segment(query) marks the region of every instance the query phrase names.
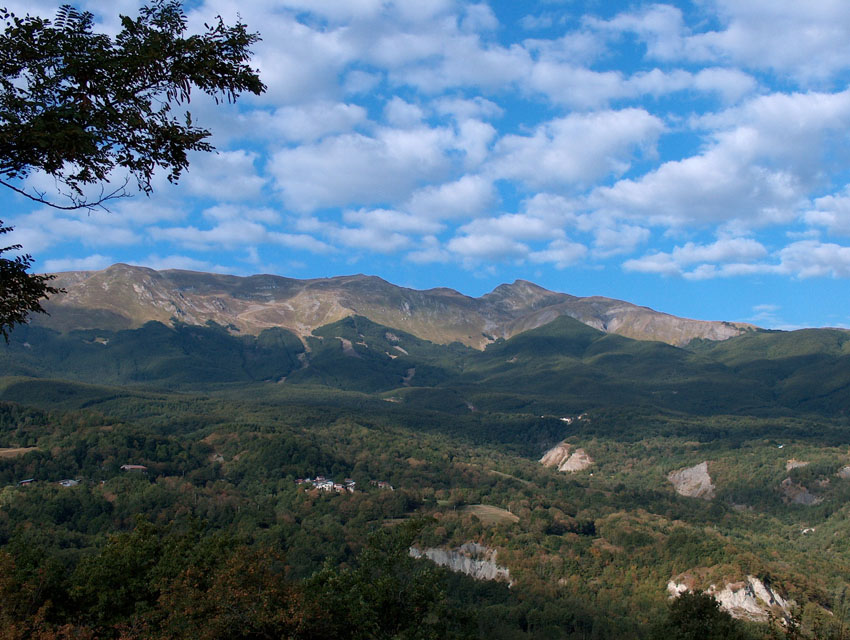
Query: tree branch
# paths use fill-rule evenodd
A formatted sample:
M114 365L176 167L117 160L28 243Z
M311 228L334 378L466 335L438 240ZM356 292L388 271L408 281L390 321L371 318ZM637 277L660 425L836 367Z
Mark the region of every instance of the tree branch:
M55 209L68 211L84 209L89 210L101 209L105 211L110 211L104 204L106 201L132 197L127 191L126 187L129 182L129 177L125 177L124 184L107 194L101 186L101 195L96 201L87 201L84 199L80 199L70 194L63 194L73 203L69 205L60 205L45 198L43 192L38 192L34 195L0 178L0 185L5 186L31 200Z

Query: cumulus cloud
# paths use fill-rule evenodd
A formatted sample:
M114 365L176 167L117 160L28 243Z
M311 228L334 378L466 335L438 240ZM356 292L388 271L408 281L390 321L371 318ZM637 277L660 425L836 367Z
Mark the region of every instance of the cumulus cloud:
M45 261L43 271L49 273L55 273L69 271L91 271L104 269L112 264L114 260L108 256L97 254L93 254L88 256L80 258L50 259Z
M532 252L528 255L531 261L537 263L550 263L559 269L564 269L581 261L588 255L588 249L584 245L564 239L558 239L553 241L544 249Z
M834 137L850 125L850 91L837 94L810 93L761 95L740 106L700 118L696 124L710 129L710 142L702 153L680 160L668 161L640 178L623 180L610 187L599 187L589 197L590 206L617 211L624 215L641 217L653 223L672 226L694 224L734 222L738 225L751 226L788 222L794 218L808 191L816 184L822 157L828 152Z
M471 236L482 235L499 235L524 241L539 240L562 236L564 231L553 227L543 219L525 214L505 214L498 217L488 218L480 218L460 227L459 231Z
M436 219L449 219L476 215L490 207L496 200L496 191L491 181L477 175L465 175L456 181L425 187L414 192L404 206L406 210L418 216Z
M520 180L530 187L558 190L575 185L585 185L609 175L619 175L628 170L635 153L641 149L651 150L664 127L660 119L642 109L631 108L616 111L608 110L590 113L575 113L545 123L536 128L532 136L506 135L496 143L494 157L488 168L494 177Z
M387 123L395 127L402 128L413 128L421 125L425 114L422 108L417 105L408 102L397 96L395 96L384 105L384 118Z
M478 234L460 236L453 238L448 242L446 247L448 251L471 263L475 263L486 260L491 261L499 261L514 258L524 258L529 252L529 247L506 236L495 234Z
M780 264L776 270L781 273L796 276L800 278L821 277L845 278L850 277L850 247L831 243L825 243L815 240L805 240L790 244L779 252Z
M418 264L441 263L449 262L451 259L451 254L443 248L439 240L436 236L430 235L422 238L420 246L406 255L406 260Z
M706 14L720 22L719 28L707 31L696 31L686 26L680 9L669 5L657 4L622 13L610 20L587 19L587 26L610 34L633 33L647 46L647 56L666 61L685 60L732 63L746 68L768 70L806 82L814 82L826 80L847 69L850 50L850 17L842 0L826 0L816 3L801 3L794 0L755 0L748 2L733 0L711 0L703 4Z
M743 273L752 268L755 263L767 255L767 250L762 244L750 238L722 238L711 244L703 245L690 242L676 247L670 252L655 252L636 259L627 260L623 266L628 271L658 274L668 276L682 276L693 279L705 279L711 277L735 275Z
M349 224L355 224L378 231L417 234L432 234L443 230L443 225L429 218L393 210L379 209L373 210L361 209L355 211L351 210L343 212L343 220Z
M182 227L151 227L147 231L154 240L173 243L184 248L197 251L207 251L219 248L231 250L264 244L276 245L318 253L326 253L332 249L329 245L306 234L292 234L269 230L262 224L248 220L225 219L209 229L200 229L194 226Z
M450 115L460 121L469 120L476 120L497 118L503 115L504 111L498 104L480 96L469 99L454 97L446 97L440 98L434 101L434 106L437 113L444 115Z
M256 199L261 193L267 182L266 178L261 177L254 168L258 155L242 150L193 155L191 166L182 180L189 192L200 197L222 201L242 201Z
M355 133L327 138L317 143L279 151L270 160L269 172L273 175L287 205L298 211L309 211L324 207L394 203L405 198L419 185L437 179L448 171L451 163L446 153L453 146L454 134L450 129L421 127L407 130L380 128L373 137Z
M261 110L254 110L242 116L251 130L245 133L273 140L278 136L284 142L309 143L328 135L346 133L367 122L367 112L365 108L356 104L320 100L315 102L303 105L281 107L273 111Z
M814 208L805 212L803 216L805 221L809 224L826 228L832 233L844 235L850 234L850 187L846 187L842 193L824 196L814 200Z

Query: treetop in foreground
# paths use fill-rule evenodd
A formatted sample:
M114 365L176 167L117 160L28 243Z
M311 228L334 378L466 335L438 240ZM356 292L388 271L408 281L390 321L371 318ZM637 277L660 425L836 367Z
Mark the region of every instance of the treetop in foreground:
M0 8L5 27L0 37L0 183L37 202L64 209L95 208L109 200L127 195L126 184L133 178L142 192L150 193L152 176L157 169L164 169L173 183L188 166L188 151L211 151L208 130L195 125L188 111L178 117L172 108L190 100L194 88L221 101L234 102L245 91L260 95L266 88L250 65L250 46L261 38L240 22L228 27L219 16L200 34L187 35L187 19L179 0L156 0L140 9L138 17L121 16L121 31L114 37L94 31L94 15L63 5L53 21L33 16L20 17ZM64 200L55 201L22 181L38 171L53 177ZM91 185L101 185L100 194L93 197L84 192ZM116 185L109 183L123 170L127 176Z

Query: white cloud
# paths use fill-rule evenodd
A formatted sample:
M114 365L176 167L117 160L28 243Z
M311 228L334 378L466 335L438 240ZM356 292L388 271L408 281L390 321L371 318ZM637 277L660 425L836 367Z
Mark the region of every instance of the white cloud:
M455 237L448 242L446 248L452 253L472 263L488 260L503 260L513 258L517 259L526 257L529 252L528 246L501 235L493 234L479 234Z
M496 200L497 195L492 183L483 177L474 175L465 175L456 181L439 185L426 187L414 192L403 208L418 216L434 219L445 219L475 216L490 207Z
M379 129L374 137L357 134L347 134L325 139L318 143L279 151L270 159L269 170L275 177L287 205L299 211L309 211L324 207L360 205L379 205L397 202L408 196L419 184L439 179L451 167L446 152L454 144L454 134L448 129L423 127L404 131L386 128Z
M281 217L279 213L269 208L258 208L234 205L230 204L222 204L205 209L202 213L203 217L212 220L219 222L242 221L250 221L268 224L277 224L281 222Z
M443 225L431 219L421 216L416 216L398 211L381 209L373 210L362 209L355 211L344 211L343 220L349 224L357 224L362 227L369 228L387 233L396 233L432 234L443 230Z
M201 153L193 154L191 166L181 181L192 194L205 198L223 201L242 201L256 199L262 192L268 180L257 174L254 164L258 155L241 150L213 153Z
M315 141L327 135L346 133L367 122L367 113L364 107L354 104L323 101L319 101L305 105L281 107L272 112L256 110L248 113L244 118L252 129L254 135L268 139L273 139L279 135L284 141L302 143Z
M145 258L135 263L155 270L168 270L170 269L233 274L234 270L233 267L219 265L206 261L197 259L187 256L177 254L165 256L160 256L157 254L150 254Z
M739 70L719 67L704 69L694 73L678 69L666 71L656 68L646 71L640 71L628 76L619 71L597 71L569 62L561 62L544 59L536 63L526 85L534 92L540 92L556 103L579 109L588 109L601 107L614 100L641 98L645 96L659 97L678 92L687 91L717 94L725 103L733 103L757 89L757 82L753 77Z
M850 277L850 247L813 240L806 240L793 243L780 251L779 255L781 263L777 271L784 274L794 275L800 278L819 277L845 278Z
M681 56L684 45L683 39L687 32L681 10L676 7L660 3L643 7L633 12L623 12L608 21L586 16L583 21L586 27L616 35L623 33L634 33L647 45L647 55L654 58L671 59Z
M624 224L616 224L603 220L597 221L591 216L586 216L584 220L593 220L588 226L592 227L594 238L594 256L604 258L619 254L632 252L640 245L646 243L650 238L650 230L640 226Z
M477 219L459 228L459 232L472 236L483 235L498 235L523 241L540 240L563 236L563 230L553 227L545 220L524 214L505 214L498 217Z
M850 15L844 0L822 0L813 4L796 0L708 0L701 4L707 18L720 23L720 29L698 32L685 25L681 10L674 6L658 4L619 14L611 20L585 19L586 27L614 36L625 33L633 33L646 45L648 57L668 61L690 60L714 63L729 63L752 69L771 70L783 76L790 76L804 82L827 80L850 66Z
M384 119L390 126L401 128L413 128L421 125L425 114L421 107L417 105L409 103L397 96L395 96L384 105Z
M476 33L495 30L500 26L497 18L490 7L483 3L466 6L460 25L463 31Z
M469 120L492 119L500 117L504 114L504 110L498 104L480 96L469 99L454 97L446 97L435 100L434 104L436 112L442 115L450 115L460 121Z
M832 233L844 235L850 234L850 186L847 186L843 193L824 196L814 200L814 208L804 213L804 219L808 224L825 227Z
M50 259L45 261L43 271L47 273L54 273L68 271L91 271L104 269L113 263L113 259L108 256L98 254L94 254L86 257L80 258Z
M844 0L822 0L812 3L789 0L751 0L745 3L734 0L714 0L708 5L715 10L724 25L720 30L690 35L685 42L685 54L694 59L728 60L750 68L770 69L783 75L791 75L805 82L827 79L850 66L850 13Z
M698 119L696 125L713 128L709 143L702 153L680 160L669 161L640 178L623 180L610 187L599 187L588 198L591 206L669 226L712 223L730 223L739 228L789 222L806 199L806 194L821 177L818 173L823 166L822 159L836 143L833 139L850 125L850 91L837 94L816 93L760 96L740 106Z
M328 227L327 232L334 242L340 245L357 249L361 249L379 253L394 253L408 247L411 243L410 238L403 234L379 228L371 227L350 228L346 227Z
M587 249L584 245L564 239L558 239L551 242L546 249L532 252L528 255L531 261L537 263L552 263L557 269L564 269L577 263L585 259L588 253Z
M533 188L563 189L572 185L586 185L609 175L619 175L627 171L637 150L652 148L665 126L659 119L642 109L629 108L617 111L603 111L584 114L575 113L540 125L531 136L507 135L498 141L495 148L495 157L489 168L494 177L518 179Z
M451 254L443 248L438 238L434 236L426 236L422 238L420 248L407 253L406 260L418 264L439 263L443 263L451 261Z
M762 244L750 238L722 238L711 244L703 245L690 242L674 248L671 253L659 252L652 253L639 258L626 261L623 266L628 271L658 274L668 276L682 276L693 279L704 279L723 275L727 276L740 274L752 268L756 262L767 255L767 250Z
M264 244L273 244L318 253L326 253L332 249L328 245L308 235L300 234L291 234L268 230L265 226L253 221L241 219L226 219L210 229L200 229L194 226L161 228L153 226L147 230L152 238L158 241L170 242L191 250L206 251L222 248L232 250Z

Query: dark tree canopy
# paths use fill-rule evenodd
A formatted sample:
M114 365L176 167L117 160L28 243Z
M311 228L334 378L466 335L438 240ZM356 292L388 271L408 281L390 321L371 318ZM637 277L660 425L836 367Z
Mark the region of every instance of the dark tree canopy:
M19 17L0 8L6 27L0 38L0 183L32 199L61 208L93 208L114 197L126 196L125 184L106 188L107 179L125 171L143 192L150 193L153 173L158 169L166 170L172 182L188 167L187 151L210 151L209 131L194 124L189 112L176 116L172 107L189 101L194 88L220 100L235 101L243 91L260 95L266 88L250 65L250 46L260 39L241 23L227 27L220 17L207 26L203 34L187 35L186 17L179 0L156 0L141 9L138 17L121 16L121 30L116 37L93 32L93 16L63 5L53 21L37 17ZM20 181L38 170L54 177L66 200L59 202L47 199L44 193L28 190ZM102 185L101 196L89 200L82 190L88 185Z
M27 273L33 260L29 254L20 255L11 259L2 257L4 253L20 251L21 245L12 245L0 249L0 334L8 343L9 333L16 324L24 322L29 313L45 313L39 301L49 295L59 293L59 290L47 284L53 277ZM0 235L7 233L13 228L3 225L0 220Z
M0 7L5 27L0 37L0 184L33 200L59 209L92 209L105 206L106 201L128 195L127 184L133 179L141 192L150 193L154 171L165 170L173 183L188 166L188 151L212 151L209 131L194 124L188 111L178 116L172 108L189 101L195 89L222 101L234 102L245 91L260 95L266 88L250 65L250 46L260 39L240 22L228 27L219 16L201 34L187 35L187 19L179 0L154 0L135 17L121 16L121 30L115 38L93 31L93 15L64 4L53 20L30 16L19 17ZM58 291L47 285L48 277L28 273L33 258L23 255L12 259L0 258L0 333L8 340L8 332L32 312L44 312L38 300ZM60 195L58 199L27 186L24 180L38 171L54 178ZM1 252L17 252L22 248L14 244ZM100 187L99 194L91 197L91 187Z

